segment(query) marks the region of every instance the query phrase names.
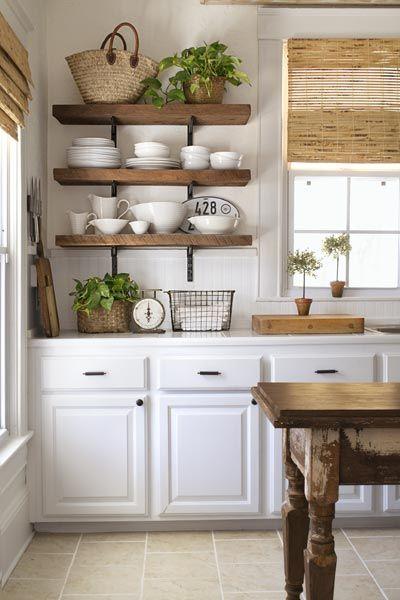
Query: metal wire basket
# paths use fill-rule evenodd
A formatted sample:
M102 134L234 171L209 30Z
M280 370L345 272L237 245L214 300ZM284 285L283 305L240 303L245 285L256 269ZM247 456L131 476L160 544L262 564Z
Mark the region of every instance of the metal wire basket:
M230 329L232 312L232 308L234 291L188 291L172 290L165 293L169 295L170 302L172 329L176 332L184 331L191 332L226 331Z

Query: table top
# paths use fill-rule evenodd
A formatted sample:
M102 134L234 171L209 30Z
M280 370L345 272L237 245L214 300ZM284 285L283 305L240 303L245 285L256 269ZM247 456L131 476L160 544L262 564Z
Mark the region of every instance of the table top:
M323 427L342 428L375 427L400 428L400 383L259 383L257 387L252 388L252 394L275 428L302 428Z

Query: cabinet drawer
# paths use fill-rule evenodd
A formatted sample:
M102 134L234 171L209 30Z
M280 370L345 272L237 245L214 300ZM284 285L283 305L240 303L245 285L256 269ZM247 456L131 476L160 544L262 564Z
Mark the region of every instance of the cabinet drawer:
M271 357L272 365L271 373L272 377L272 381L279 382L370 382L374 381L374 355L315 355L301 356L293 355L287 356L275 356Z
M164 358L160 360L159 388L169 390L190 389L197 390L248 390L260 381L260 371L261 357L256 356L208 357L198 356L200 357L178 357Z
M99 390L135 389L140 390L145 388L146 375L145 371L146 361L145 357L109 356L43 356L41 363L42 390Z

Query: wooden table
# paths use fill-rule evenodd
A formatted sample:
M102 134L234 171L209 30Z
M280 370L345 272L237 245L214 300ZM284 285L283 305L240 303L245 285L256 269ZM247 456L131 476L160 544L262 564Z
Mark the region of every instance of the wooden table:
M333 600L336 565L336 558L332 526L340 485L400 484L400 384L381 383L351 384L261 383L251 390L255 399L275 428L284 428L284 460L288 489L282 511L287 600L299 600L303 589L303 581L305 576L307 600Z

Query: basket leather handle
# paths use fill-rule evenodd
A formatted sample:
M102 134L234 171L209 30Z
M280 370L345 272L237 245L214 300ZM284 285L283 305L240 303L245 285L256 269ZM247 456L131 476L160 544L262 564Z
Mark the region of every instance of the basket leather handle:
M123 44L123 48L126 52L127 48L127 44L124 38L121 34L117 32L116 35L116 37L120 38ZM106 44L111 37L113 33L109 33L103 41L101 45L100 49L104 49Z
M135 27L131 23L127 22L123 22L116 26L114 30L111 35L109 43L108 50L106 55L107 61L110 65L114 64L116 60L116 55L113 46L115 37L117 34L119 29L125 26L129 27L132 31L134 35L135 42L135 46L132 54L130 60L131 67L134 68L138 65L139 42L139 38L138 33Z

